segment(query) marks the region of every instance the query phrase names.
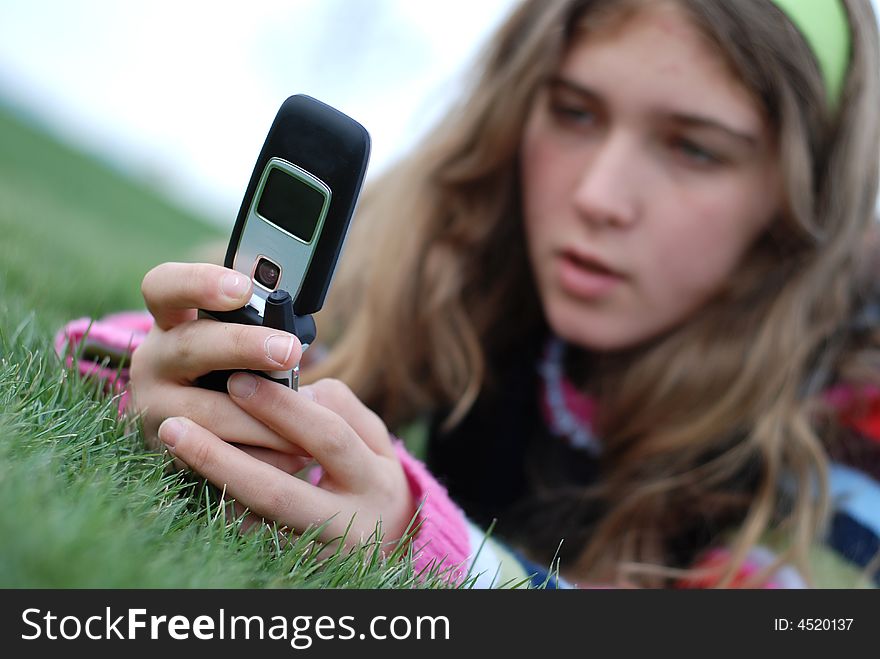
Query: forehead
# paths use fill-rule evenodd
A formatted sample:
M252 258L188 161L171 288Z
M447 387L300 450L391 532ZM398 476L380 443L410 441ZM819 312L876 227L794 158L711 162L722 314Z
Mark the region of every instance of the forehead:
M764 125L763 109L740 79L715 43L696 26L688 14L673 2L643 3L612 14L588 16L578 25L560 67L560 75L593 90L610 103L619 102L621 106L715 116L743 129L757 130Z

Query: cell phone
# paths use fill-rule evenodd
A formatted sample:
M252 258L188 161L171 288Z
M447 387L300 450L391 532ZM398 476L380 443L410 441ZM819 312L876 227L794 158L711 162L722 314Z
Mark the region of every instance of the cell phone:
M295 95L286 99L277 112L250 178L229 242L224 265L252 279L254 292L248 304L230 313L199 309L199 317L229 322L268 326L296 334L305 348L315 340L316 329L312 315L321 309L330 286L366 174L371 144L369 133L361 124L333 107L306 95ZM198 386L225 392L227 379L233 371L217 371L198 378ZM296 389L298 379L298 367L290 371L256 373Z

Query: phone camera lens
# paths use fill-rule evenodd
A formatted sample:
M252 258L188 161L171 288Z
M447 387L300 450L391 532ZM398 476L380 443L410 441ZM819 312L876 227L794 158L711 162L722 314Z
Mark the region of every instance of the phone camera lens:
M273 290L277 287L280 277L281 270L279 266L265 258L261 257L256 265L254 276L255 281L269 290Z

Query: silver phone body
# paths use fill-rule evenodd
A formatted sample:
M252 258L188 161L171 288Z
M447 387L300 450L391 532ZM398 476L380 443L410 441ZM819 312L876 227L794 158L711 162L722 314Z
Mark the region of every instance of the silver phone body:
M262 317L266 298L275 289L285 290L296 300L321 235L332 194L329 186L309 172L276 156L270 159L263 171L247 215L233 259L233 268L251 278L254 283L254 292L249 305ZM277 283L271 287L262 283L255 270L263 259L277 265L281 272Z

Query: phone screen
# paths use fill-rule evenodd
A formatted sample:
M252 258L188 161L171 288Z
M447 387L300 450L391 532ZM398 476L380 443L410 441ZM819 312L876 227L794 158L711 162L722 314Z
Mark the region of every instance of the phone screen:
M325 200L325 195L301 180L274 166L269 172L258 203L257 212L261 217L278 226L305 243L311 243Z

